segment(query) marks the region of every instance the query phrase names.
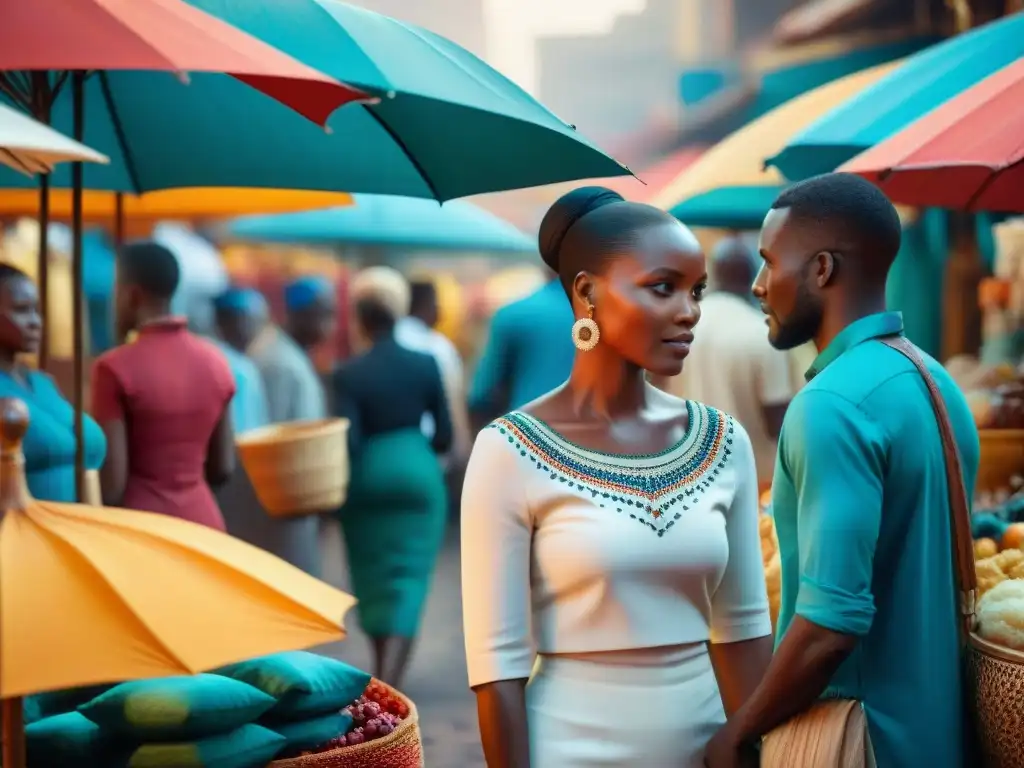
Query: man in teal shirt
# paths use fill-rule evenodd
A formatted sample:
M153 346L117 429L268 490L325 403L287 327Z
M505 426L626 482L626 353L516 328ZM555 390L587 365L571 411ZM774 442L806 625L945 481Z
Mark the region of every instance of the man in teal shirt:
M470 411L477 423L484 424L507 411L520 407L564 383L571 372L575 351L571 333L575 318L564 289L557 278L553 278L541 288L524 298L500 308L493 317L488 342L477 366L468 398Z
M901 314L885 311L885 279L900 245L900 223L894 207L874 186L854 175L830 174L795 185L780 195L765 221L759 247L764 264L753 288L766 314L770 341L783 350L812 339L820 352L785 417L771 493L782 566L782 589L775 656L760 686L708 746L708 768L738 765L756 740L821 697L853 698L863 702L879 768L959 768L966 765L965 711L945 464L937 422L923 379L908 359L879 340L904 333ZM937 362L922 353L948 407L970 499L979 461L978 436L962 392Z

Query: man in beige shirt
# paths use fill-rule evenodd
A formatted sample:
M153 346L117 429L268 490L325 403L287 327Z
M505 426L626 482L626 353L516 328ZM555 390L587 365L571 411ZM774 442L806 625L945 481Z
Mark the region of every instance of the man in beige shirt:
M753 253L739 237L732 237L720 242L714 250L710 265L712 292L702 300L700 321L695 331L695 339L681 374L668 381L666 388L671 393L715 407L735 417L747 431L753 444L760 485L765 486L771 482L779 435L785 410L795 390L789 355L770 346L764 315L753 303L751 288L757 269Z

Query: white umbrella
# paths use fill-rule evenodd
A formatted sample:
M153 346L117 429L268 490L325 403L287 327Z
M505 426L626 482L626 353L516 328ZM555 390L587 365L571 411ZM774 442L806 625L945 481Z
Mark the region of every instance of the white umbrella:
M108 164L109 158L71 139L24 114L0 103L0 162L28 175L50 172L55 164L62 162L80 161Z

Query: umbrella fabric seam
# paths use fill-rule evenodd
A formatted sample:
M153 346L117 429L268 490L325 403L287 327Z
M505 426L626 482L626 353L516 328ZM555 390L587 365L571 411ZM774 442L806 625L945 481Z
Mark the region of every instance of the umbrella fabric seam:
M373 58L329 9L330 0L313 0L314 4L320 11L328 16L330 24L343 32L354 47L358 49L364 58L372 67L384 84L383 88L376 84L350 82L346 80L346 84L381 96L396 90L391 81L377 65ZM338 79L334 73L322 70L327 74ZM351 6L357 10L366 10L356 6ZM288 53L286 49L280 48L283 52Z
M238 571L251 578L263 588L295 605L297 609L315 619L316 623L309 626L321 627L323 622L329 623L335 621L341 624L344 619L344 615L336 619L322 614L302 604L291 595L278 589L272 585L254 577L246 571ZM179 541L173 538L165 538L155 535L144 528L136 527L128 523L126 528L134 534L165 544L172 544L177 547L184 547ZM101 519L89 517L89 525L100 525L118 531L120 526ZM219 565L225 565L214 556L202 548L193 550ZM143 512L121 509L122 512L153 515L158 513ZM77 521L84 519L77 512L69 517Z
M415 169L435 199L440 202L444 202L436 186L429 177L425 169L396 131L391 128L383 118L372 109L368 107L363 107L374 119L392 138Z
M106 72L99 72L101 90L109 112L120 149L134 194L138 195L143 193L133 154L128 144L124 128L112 92Z
M31 176L36 174L37 171L31 168L28 164L21 161L17 154L3 147L0 147L0 154L10 159L11 163L26 174ZM39 171L38 172L45 173L47 171Z
M176 663L184 671L195 673L177 654L172 651L155 632L106 577L104 573L83 553L81 549L65 538L59 535L43 522L26 513L27 518L49 537L75 553L81 560L97 577L122 605L126 607L139 626L153 639L154 643L166 653L168 660ZM41 506L50 516L54 513Z

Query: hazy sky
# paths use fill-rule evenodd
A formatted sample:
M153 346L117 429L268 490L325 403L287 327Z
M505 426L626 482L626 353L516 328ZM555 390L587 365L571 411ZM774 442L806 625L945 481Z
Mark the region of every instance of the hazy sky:
M487 30L487 56L489 63L528 91L534 92L536 87L535 41L540 37L552 35L600 34L609 30L617 16L624 13L638 13L644 8L647 0L484 0L485 19Z

